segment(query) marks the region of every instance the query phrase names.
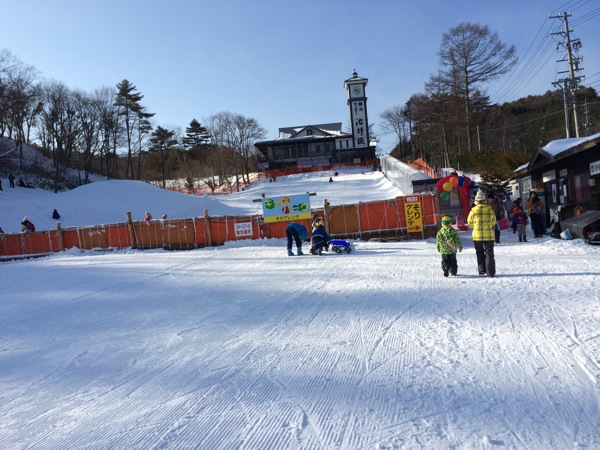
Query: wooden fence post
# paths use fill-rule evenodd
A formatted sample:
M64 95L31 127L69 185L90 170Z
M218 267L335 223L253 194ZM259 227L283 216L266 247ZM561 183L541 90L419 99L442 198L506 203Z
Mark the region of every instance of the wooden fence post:
M323 205L324 219L326 231L331 234L330 219L330 204L327 199L324 199Z
M134 227L132 219L132 213L128 211L126 213L127 217L127 221L130 234L131 244L131 248L137 248L137 243L135 235Z
M62 230L61 223L59 222L57 222L57 234L59 251L64 251L64 246Z
M207 246L212 246L212 239L210 227L210 217L207 209L205 209L204 212L204 220L205 230L207 242Z

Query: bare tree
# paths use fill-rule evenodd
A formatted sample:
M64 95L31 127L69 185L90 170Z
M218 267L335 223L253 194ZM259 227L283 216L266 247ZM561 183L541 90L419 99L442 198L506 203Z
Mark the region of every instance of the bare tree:
M516 50L514 45L509 47L499 40L497 33L490 31L488 27L464 22L443 34L439 52L439 59L443 68L442 72L464 100L464 108L466 120L467 138L467 148L471 151L471 95L474 85L490 81L509 72L518 59L515 55Z
M41 113L41 89L38 79L38 72L31 66L24 64L10 52L3 49L0 53L0 136L6 136L14 140L19 151L19 162L22 163L22 144L30 142L30 133L37 116Z
M406 136L405 130L407 117L403 108L399 106L394 106L396 107L389 108L383 111L379 116L382 120L380 128L384 134L394 134L397 139L397 148L401 148L404 136ZM403 152L402 151L400 160L404 158Z
M115 104L115 97L116 93L114 89L109 87L103 87L94 91L93 96L93 102L98 113L99 129L99 137L100 143L99 148L100 166L106 173L107 179L117 176L117 168L116 164L117 158L117 149L119 145L120 137L120 128L118 124L119 113L118 108Z
M50 82L43 88L43 110L41 116L41 131L47 147L51 149L53 157L53 179L55 192L59 191L65 179L66 172L71 163L80 131L80 127L73 99L73 93L61 82Z

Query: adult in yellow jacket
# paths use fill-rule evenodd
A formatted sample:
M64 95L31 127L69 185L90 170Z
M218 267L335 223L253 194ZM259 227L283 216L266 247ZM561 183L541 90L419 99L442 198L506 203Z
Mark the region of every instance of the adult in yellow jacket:
M496 215L494 211L486 202L486 196L484 192L480 190L475 197L475 205L470 212L467 221L472 230L472 236L476 253L478 269L480 275L486 275L489 277L494 277L496 273L494 250Z

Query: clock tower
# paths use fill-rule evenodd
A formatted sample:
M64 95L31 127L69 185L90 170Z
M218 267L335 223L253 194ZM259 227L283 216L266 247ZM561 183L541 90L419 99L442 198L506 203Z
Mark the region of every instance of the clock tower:
M344 82L345 89L348 90L348 103L350 111L350 115L354 148L368 148L370 144L368 120L367 112L365 88L369 79L361 77L354 71L352 77Z

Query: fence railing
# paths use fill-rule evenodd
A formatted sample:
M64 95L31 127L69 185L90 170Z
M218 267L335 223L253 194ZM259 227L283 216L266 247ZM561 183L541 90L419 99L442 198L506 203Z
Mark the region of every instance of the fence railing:
M131 213L126 213L126 222L111 224L62 228L59 222L56 229L25 234L17 233L3 235L0 239L0 252L2 260L45 255L75 248L83 250L132 248L141 249L163 248L168 249L190 249L222 245L227 242L247 239L284 238L286 222L264 223L261 216L210 216L206 209L203 217L180 219L153 220L148 223L131 219ZM325 200L322 208L313 209L314 213L324 218L326 227L331 236L337 238L366 240L374 238L389 239L423 239L436 236L439 220L438 216L439 206L433 193L422 193L419 197L422 226L418 231L408 231L405 206L405 197L398 197L389 200L332 206ZM310 220L299 221L310 230Z

